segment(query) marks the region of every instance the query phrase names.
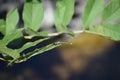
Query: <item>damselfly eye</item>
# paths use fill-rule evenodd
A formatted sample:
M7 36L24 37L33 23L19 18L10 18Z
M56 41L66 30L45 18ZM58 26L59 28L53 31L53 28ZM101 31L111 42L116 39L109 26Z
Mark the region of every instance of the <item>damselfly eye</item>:
M59 41L53 43L56 45L61 44L61 42Z
M54 43L55 45L62 44L68 44L72 45L72 43L70 42L64 42L58 41Z

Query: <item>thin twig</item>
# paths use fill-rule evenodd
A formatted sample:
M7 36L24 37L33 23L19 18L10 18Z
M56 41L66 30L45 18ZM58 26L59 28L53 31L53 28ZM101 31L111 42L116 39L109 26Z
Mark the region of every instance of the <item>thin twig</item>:
M80 30L78 31L73 31L74 34L79 34L83 32L91 33L96 34L98 33L87 30ZM62 33L51 33L47 35L50 37L52 37L60 35Z
M60 35L62 33L51 33L47 35L50 37L52 37ZM73 33L78 34L83 32L83 30L79 30L81 31L73 31Z
M50 33L49 32L48 37L52 37L60 35L62 33ZM78 34L84 32L84 30L81 30L77 31L73 31L73 33ZM31 39L35 36L24 36L25 39Z

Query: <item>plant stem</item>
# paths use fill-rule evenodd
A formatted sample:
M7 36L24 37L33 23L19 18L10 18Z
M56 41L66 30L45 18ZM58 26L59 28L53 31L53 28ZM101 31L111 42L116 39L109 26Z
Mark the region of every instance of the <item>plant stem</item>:
M52 37L57 36L63 33L50 33L49 32L48 37ZM86 30L81 30L77 31L73 31L73 33L78 34L84 32ZM25 39L32 39L34 37L32 36L24 36Z
M47 35L50 37L52 37L60 35L62 33L51 33ZM73 33L78 34L84 32L83 30L78 30L80 31L73 31Z
M98 33L86 30L80 30L78 31L73 31L74 34L79 34L83 32L91 33L96 34ZM49 33L47 37L52 37L57 36L63 33ZM34 37L32 36L24 36L25 39L32 39Z

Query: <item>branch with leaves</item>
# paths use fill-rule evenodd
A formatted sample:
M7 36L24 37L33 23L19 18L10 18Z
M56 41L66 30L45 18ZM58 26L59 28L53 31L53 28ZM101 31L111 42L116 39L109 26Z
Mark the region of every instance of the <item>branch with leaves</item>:
M25 53L27 54L22 53L25 50L42 42L46 40L48 40L49 37L53 36L57 36L61 34L67 34L74 35L77 33L87 32L96 34L101 35L105 37L107 37L113 40L119 41L120 39L120 24L119 24L115 22L120 20L120 15L119 17L120 11L120 0L111 0L107 6L105 6L105 0L87 0L87 2L86 6L82 15L83 29L84 30L76 31L70 31L67 27L67 26L70 22L74 13L74 6L75 0L58 0L57 4L56 2L56 7L54 15L55 22L55 26L57 31L57 33L52 33L50 34L46 31L42 31L38 32L39 26L41 25L44 15L43 3L36 0L29 0L29 2L25 2L24 5L22 16L24 23L24 27L22 28L16 28L17 25L19 21L19 18L18 9L16 8L10 11L7 15L6 20L0 19L0 33L1 33L5 36L1 39L0 40L0 53L2 56L0 59L4 61L7 61L9 65L16 63L20 63L25 61L31 58L32 57L45 52L46 51L50 50L59 46L63 43L61 42L55 42L47 45L41 48L38 48L34 50L31 52ZM7 47L8 44L13 41L20 38L31 39L35 37L43 37L33 42L28 42L24 44L21 48L17 49L12 49ZM97 25L93 25L93 24L97 19L100 15L101 19L101 22ZM23 29L27 35L23 35ZM16 44L15 41L14 44Z

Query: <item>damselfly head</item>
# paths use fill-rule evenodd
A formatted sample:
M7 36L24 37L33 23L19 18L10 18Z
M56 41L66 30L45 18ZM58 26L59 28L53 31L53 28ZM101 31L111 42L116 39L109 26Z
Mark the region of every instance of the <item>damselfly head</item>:
M72 43L70 42L64 42L58 41L54 43L55 45L62 44L68 44L72 45Z

